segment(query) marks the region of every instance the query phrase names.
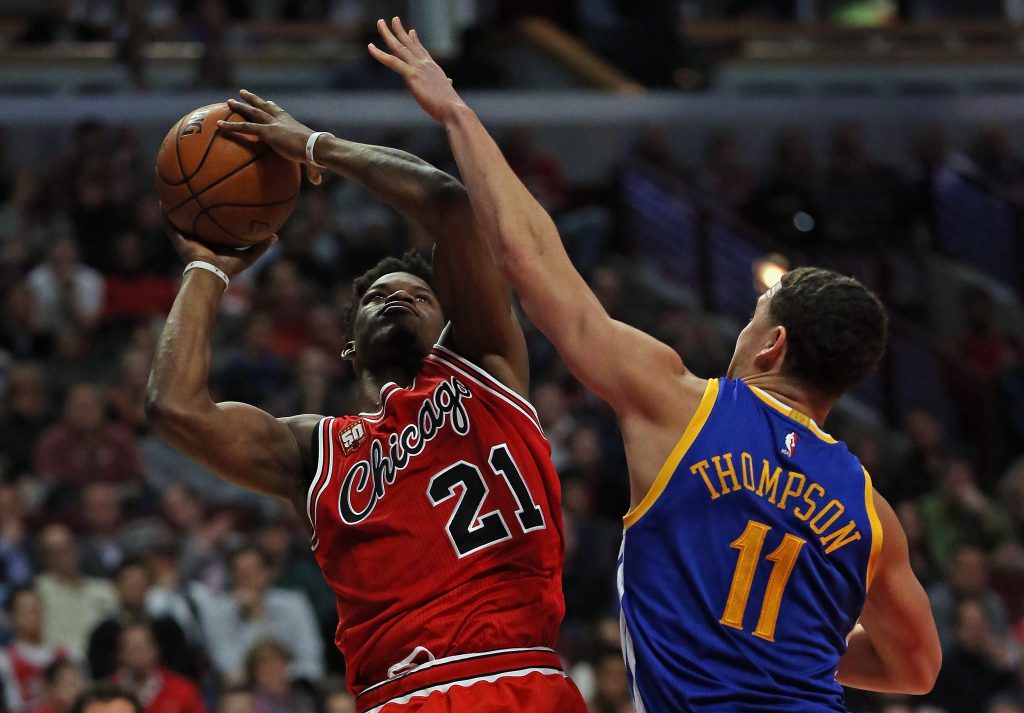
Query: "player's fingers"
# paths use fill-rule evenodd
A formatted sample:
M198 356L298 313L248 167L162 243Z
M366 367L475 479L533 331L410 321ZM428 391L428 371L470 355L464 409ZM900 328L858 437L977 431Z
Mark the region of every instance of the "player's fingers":
M249 104L261 109L266 110L268 105L268 102L249 90L243 89L238 94Z
M230 133L243 133L261 136L265 129L265 125L259 123L247 122L239 122L220 120L217 123L220 130Z
M247 120L260 123L265 123L272 118L264 111L254 106L230 98L227 103L232 110L243 116Z
M408 33L410 40L410 44L413 51L423 58L430 58L429 52L426 49L420 40L417 31L414 29L410 29Z
M408 61L413 58L411 51L404 45L395 36L387 24L383 19L379 19L377 25L378 31L382 39L391 52L396 56L406 61Z
M414 43L412 41L408 33L405 29L399 17L396 16L392 18L391 25L392 32L401 44L408 49L412 49Z
M371 55L380 63L398 73L404 75L407 68L408 64L398 58L379 49L373 43L369 43L368 48Z
M313 185L320 185L322 182L322 170L310 165L306 165L306 176L308 181Z

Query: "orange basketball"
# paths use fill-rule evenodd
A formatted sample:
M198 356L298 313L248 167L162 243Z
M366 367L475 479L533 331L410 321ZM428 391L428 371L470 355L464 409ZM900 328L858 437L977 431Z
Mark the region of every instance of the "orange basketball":
M291 214L299 193L301 178L299 165L284 158L254 136L220 132L217 125L217 120L244 121L223 102L202 107L187 114L173 126L160 147L156 165L156 187L163 209L174 226L183 233L203 241L229 247L240 247L260 242L276 232Z

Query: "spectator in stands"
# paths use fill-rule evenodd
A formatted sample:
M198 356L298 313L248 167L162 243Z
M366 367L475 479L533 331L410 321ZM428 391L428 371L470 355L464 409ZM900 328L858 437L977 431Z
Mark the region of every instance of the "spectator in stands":
M41 252L61 222L60 216L55 214L47 208L39 176L33 169L21 168L14 175L11 191L4 204L0 204L0 244L17 243L29 254L36 254Z
M287 372L285 360L273 350L274 326L272 318L263 313L252 313L245 325L240 345L226 355L223 367L214 379L220 395L225 400L236 400L247 397L255 405L264 405L284 383Z
M53 347L53 333L46 325L34 297L30 282L26 279L12 279L3 294L3 311L0 315L0 348L18 359L40 359L49 355Z
M253 713L317 713L316 699L310 694L309 689L293 683L289 670L289 651L275 640L265 640L255 643L246 656L245 665L247 681L254 693Z
M223 565L225 541L228 535L236 529L236 518L229 512L209 513L198 493L185 485L178 483L170 486L163 492L161 500L161 512L172 531L178 547L175 558L183 580L201 580L219 582L226 574Z
M22 498L17 486L2 484L0 488L0 594L6 599L13 589L30 585L34 572L30 532L25 522Z
M143 713L143 708L137 697L129 690L116 684L107 682L95 683L88 688L78 697L72 709L72 713Z
M216 713L254 713L255 709L254 697L252 690L245 686L240 685L226 687L222 689L217 702Z
M46 643L65 647L70 655L80 658L85 654L89 635L98 623L117 609L118 599L115 589L106 580L84 577L80 572L77 552L71 531L66 526L54 524L41 531L39 539L44 571L36 578L36 588L43 605L43 627Z
M137 435L145 435L149 429L144 410L146 388L151 360L151 353L140 347L133 347L123 353L121 360L120 380L107 388L107 401L115 422L126 427Z
M43 636L43 618L42 605L37 594L32 589L20 588L12 591L7 600L6 610L13 633L13 641L0 651L0 676L6 708L9 713L34 713L44 705L46 683L45 672L54 662L67 658L67 651L61 647L45 643Z
M300 593L271 588L271 564L265 552L254 547L245 547L235 553L231 561L233 581L231 593L219 595L198 589L196 599L201 623L213 665L221 675L237 681L244 672L245 656L255 643L265 639L276 641L287 648L293 658L292 675L316 681L324 672L323 647L313 610L307 598Z
M905 500L896 506L897 515L907 537L909 558L913 571L925 587L939 578L937 568L931 557L918 503L912 500Z
M699 181L700 185L717 204L737 210L745 209L750 203L754 186L754 171L742 160L738 138L734 132L722 131L711 136L705 145L703 165L700 170Z
M323 709L324 713L356 713L355 701L351 694L341 686L329 690L325 695Z
M1004 467L1010 464L1017 456L1021 455L1024 442L1024 330L1010 340L1011 350L1007 365L996 387L996 396L997 460L998 465Z
M36 472L56 486L80 486L97 481L119 484L128 492L137 490L141 483L143 470L133 434L123 426L109 422L104 411L105 407L103 396L97 386L85 383L76 385L68 393L61 422L50 427L40 436L36 450ZM57 501L67 506L73 492L57 493Z
M774 164L767 179L754 192L746 213L753 223L781 244L811 251L816 249L821 236L824 217L821 209L820 178L814 152L805 131L790 128L777 138L774 155Z
M260 275L261 287L255 299L255 307L270 316L271 326L268 347L273 354L285 360L292 360L298 357L309 343L308 318L310 303L308 286L302 279L296 264L288 260L278 260L268 266Z
M947 440L944 436L942 426L934 413L925 407L914 407L908 411L905 417L904 430L907 440L907 450L896 461L885 495L895 507L906 500L915 500L932 490L939 481L945 462L942 451L943 443Z
M146 598L150 588L150 576L142 562L137 560L128 560L119 567L114 581L121 603L120 609L111 616L103 620L91 633L88 646L88 664L94 680L106 678L113 674L117 668L117 655L119 638L126 627L136 624L145 624L150 630L157 645L160 660L171 670L180 674L195 677L197 673L197 666L181 626L170 616L152 614Z
M930 553L942 572L949 572L953 554L958 545L971 544L989 551L996 547L1009 535L1009 527L1005 513L983 494L976 484L973 467L965 458L954 458L948 462L941 480L940 489L923 497L920 503L920 509Z
M143 242L138 232L128 230L116 237L112 262L104 277L104 289L103 320L109 325L125 327L146 319L166 315L169 311L176 295L177 284L167 277L155 273L148 263Z
M21 362L13 365L7 375L7 381L0 418L0 474L5 482L16 481L32 473L35 443L52 419L51 398L46 385L43 371L36 362Z
M35 713L71 713L75 703L85 686L85 678L81 669L77 663L69 659L59 659L44 670L44 705Z
M823 210L826 216L825 235L828 249L835 253L845 254L870 252L873 248L905 248L912 217L907 211L908 186L895 170L877 161L870 153L860 127L848 122L839 125L833 135L829 167L824 181Z
M320 571L313 560L307 556L308 542L304 536L300 536L303 541L299 542L296 533L302 532L300 521L293 515L289 517L284 516L267 521L257 532L254 540L270 561L274 577L273 586L282 589L299 592L305 595L313 606L319 621L333 634L337 624L336 598L326 584Z
M1024 199L1024 161L1014 148L1006 132L999 126L989 126L982 129L975 138L968 152L970 163L969 170L975 178L983 182L994 192L1004 198L1017 201Z
M84 531L80 541L79 552L82 569L86 575L98 577L109 578L117 571L125 558L127 545L119 531L123 524L123 512L122 497L116 486L110 483L95 482L86 484L81 490L81 521Z
M986 289L970 287L964 290L962 300L966 323L963 331L954 345L955 355L989 388L998 378L1007 366L1010 358L1010 345L1005 333L998 324L995 311L995 303L991 295Z
M1006 610L1000 597L989 588L989 568L988 557L984 551L974 546L962 545L954 550L947 579L930 587L928 593L943 650L951 648L955 640L955 620L957 604L969 600L975 601L984 609L989 628L993 636L1005 639L1009 636L1009 625Z
M983 605L975 600L965 600L958 604L955 611L955 636L953 645L944 655L943 665L930 699L948 713L975 713L982 708L993 694L1007 689L1013 683L1013 672L1017 662L1011 649L1005 639L993 635Z
M620 651L608 648L597 656L594 669L595 679L595 689L591 697L587 699L588 709L591 713L632 713L633 707L630 697L629 686L625 665Z
M564 205L567 195L567 183L560 165L555 157L538 146L529 130L524 127L517 127L508 134L502 143L504 153L511 168L529 190L536 200L542 204L549 213L556 214Z
M157 645L153 633L146 623L134 623L125 626L119 634L117 656L120 667L111 679L134 693L143 705L143 713L208 713L196 684L188 679L162 666Z
M78 245L72 235L64 234L55 239L51 244L45 261L28 273L27 279L43 328L53 329L59 326L72 325L88 329L98 322L103 305L103 278L96 270L81 263Z

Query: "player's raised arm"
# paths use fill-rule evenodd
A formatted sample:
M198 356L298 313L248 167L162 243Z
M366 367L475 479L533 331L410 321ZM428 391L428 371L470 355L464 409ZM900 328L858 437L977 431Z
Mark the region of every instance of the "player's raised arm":
M422 108L444 126L470 196L477 221L504 276L516 290L530 319L554 344L573 373L624 416L636 414L654 418L665 403L664 393L682 380L685 398L674 392L676 409L681 401L691 400L694 410L703 390L703 382L689 375L675 351L642 332L611 319L568 258L552 219L514 174L491 136L455 91L451 83L420 42L414 30L407 33L396 17L389 26L382 20L377 25L388 52L370 44L370 52L378 61L399 73Z
M255 491L295 500L306 487L304 474L311 471L307 463L312 435L318 416L302 416L279 420L252 405L230 402L215 404L208 391L212 331L225 281L213 271L198 267L187 272L159 340L147 390L146 413L155 433L168 443L232 482ZM243 252L227 250L218 253L171 230L171 238L185 262L201 261L218 269L230 278L254 263L272 243L272 239Z
M893 509L882 497L875 493L875 503L884 535L874 578L861 614L860 622L849 639L848 648L841 660L836 678L842 685L874 691L922 694L929 692L934 685L941 663L942 654L934 620L926 593L911 569L906 537Z
M244 90L239 94L244 101L229 100L230 107L246 118L247 122L220 122L220 130L254 134L287 158L307 164L307 172L313 183L320 183L320 170L328 170L356 182L403 215L423 227L435 242L434 268L436 292L452 328L446 338L459 353L480 365L505 384L525 395L528 389L528 364L524 337L512 312L507 285L492 260L485 242L476 234L477 226L466 189L458 180L417 157L397 149L351 142L304 126L276 104Z

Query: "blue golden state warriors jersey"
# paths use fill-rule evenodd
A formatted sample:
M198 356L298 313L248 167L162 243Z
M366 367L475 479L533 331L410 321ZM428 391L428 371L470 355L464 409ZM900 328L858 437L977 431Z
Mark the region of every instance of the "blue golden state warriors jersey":
M640 505L627 515L618 572L623 647L637 713L845 711L842 692L834 677L849 634L861 612L882 538L869 476L847 447L821 431L812 421L762 391L738 381L712 379L694 417Z

